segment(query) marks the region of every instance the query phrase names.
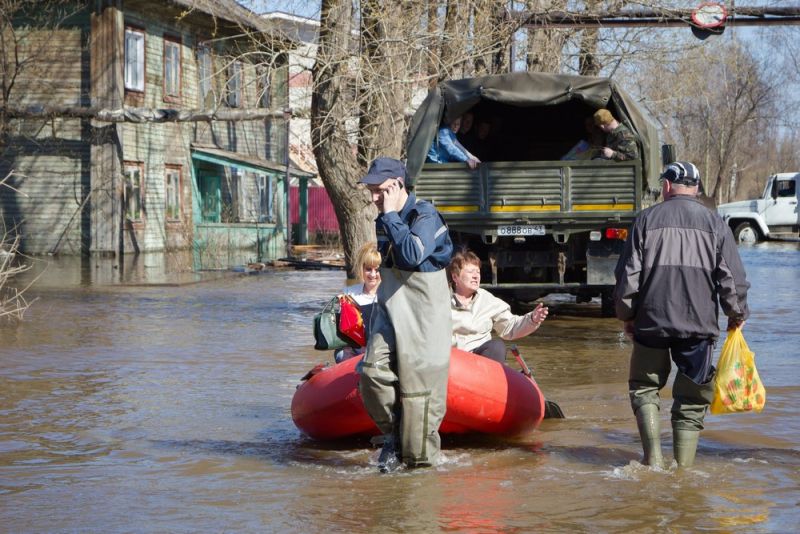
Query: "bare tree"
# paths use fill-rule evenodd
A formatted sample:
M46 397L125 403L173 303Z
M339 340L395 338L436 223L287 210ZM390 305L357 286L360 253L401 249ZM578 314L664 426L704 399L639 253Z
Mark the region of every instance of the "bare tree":
M721 43L712 47L695 48L681 55L680 61L659 63L644 74L646 81L645 93L649 95L655 112L666 126L665 131L678 146L682 159L690 159L697 162L707 180L706 187L710 195L718 202L726 201L733 193L731 185L747 169L748 158L743 157L747 146L763 146L770 143L764 137L767 131L764 127L774 116L774 91L761 66L749 53L736 43Z
M574 31L565 29L535 28L529 28L527 34L527 50L526 60L527 70L538 72L556 72L560 70L563 59L563 50L567 40ZM545 13L549 11L562 11L566 9L567 0L527 0L526 7L530 12Z
M488 0L406 0L398 2L390 0L362 0L355 11L350 0L322 0L318 49L314 68L311 119L313 148L320 174L336 210L348 269L352 267L352 258L363 242L374 239L373 221L375 213L364 190L356 185L357 179L364 174L370 161L380 155L401 158L407 128L406 117L414 91L424 90L439 79L468 76L474 73L502 72L509 69L508 49L516 27L501 17L496 3Z
M17 276L29 270L32 265L22 263L19 248L21 238L19 234L10 235L6 228L0 234L0 320L18 321L22 319L31 302L26 299L25 294L33 282L29 282L22 288L17 287L14 283ZM10 173L0 180L0 189L14 189L7 182L14 173Z
M369 200L363 190L357 186L355 178L364 171L352 147L353 138L348 134L348 124L357 114L352 107L356 94L356 80L352 72L352 28L354 17L352 2L348 0L323 0L316 62L313 69L313 85L311 115L312 143L318 169L336 211L347 265L352 266L356 244L366 242L374 237L374 231L369 223L376 213L369 209Z

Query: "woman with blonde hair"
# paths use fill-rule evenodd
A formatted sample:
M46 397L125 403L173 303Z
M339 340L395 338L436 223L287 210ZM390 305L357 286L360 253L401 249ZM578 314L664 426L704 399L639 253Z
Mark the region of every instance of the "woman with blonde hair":
M365 335L368 340L371 313L377 300L377 289L381 281L381 276L379 270L382 258L375 242L368 242L360 248L355 258L354 269L358 282L343 289L342 293L352 296L360 308L364 325ZM346 347L335 352L334 357L337 363L349 358L362 354L365 349Z

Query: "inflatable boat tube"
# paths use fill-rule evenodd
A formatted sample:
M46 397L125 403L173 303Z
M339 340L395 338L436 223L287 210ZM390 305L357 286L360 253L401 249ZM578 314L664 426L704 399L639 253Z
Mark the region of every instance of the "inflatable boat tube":
M506 366L487 358L453 348L450 363L447 398L447 411L440 429L443 434L478 433L511 436L523 434L534 430L543 419L545 406L543 395L534 380ZM355 369L361 358L352 358L316 373L298 387L293 397L291 408L294 424L304 433L315 440L331 440L362 435L377 435L379 431L365 410L358 388L359 376Z

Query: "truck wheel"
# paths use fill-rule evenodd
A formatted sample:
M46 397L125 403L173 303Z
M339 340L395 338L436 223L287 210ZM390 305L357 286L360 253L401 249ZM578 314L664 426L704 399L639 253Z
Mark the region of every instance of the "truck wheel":
M601 317L615 317L615 309L613 297L611 293L603 292L600 297L601 303Z
M755 243L759 241L759 235L757 230L748 222L743 222L736 226L733 233L736 240L740 243Z

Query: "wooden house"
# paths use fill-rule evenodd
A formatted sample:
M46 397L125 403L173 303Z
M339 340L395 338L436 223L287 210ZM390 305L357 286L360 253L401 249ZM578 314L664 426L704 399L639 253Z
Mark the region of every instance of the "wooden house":
M285 255L288 239L288 187L291 176L305 180L311 175L290 166L288 154L288 88L285 50L292 44L271 35L269 24L231 0L95 0L78 2L52 2L60 10L18 13L13 22L22 64L17 62L14 87L0 104L0 179L13 170L7 188L0 189L0 211L7 235L21 234L23 251L34 254L123 254L191 249L208 263L236 248L252 251L251 258L262 261Z

